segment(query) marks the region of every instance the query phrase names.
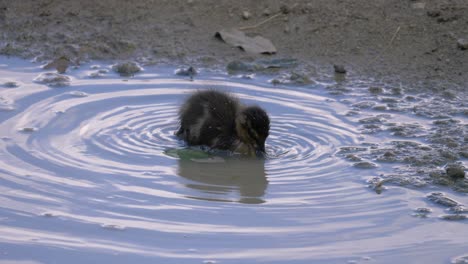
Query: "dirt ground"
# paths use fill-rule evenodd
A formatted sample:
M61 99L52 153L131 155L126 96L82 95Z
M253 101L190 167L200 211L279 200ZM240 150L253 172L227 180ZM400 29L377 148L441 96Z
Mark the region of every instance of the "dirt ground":
M29 0L18 1L0 0L0 53L44 60L64 55L74 60L101 59L121 60L125 59L154 60L158 62L193 63L201 62L219 66L233 60L265 58L295 58L325 70L333 71L332 64L343 64L351 75L380 79L393 79L409 84L421 84L428 89L442 89L447 85L464 92L468 82L468 50L463 49L463 40L468 41L468 0L358 0L354 1L338 0L325 0L303 1L299 0L241 1L215 0L150 0L128 1L121 0L79 1ZM236 28L255 25L270 18L270 20L245 32L253 35L258 34L271 40L278 50L276 56L248 54L236 48L231 47L214 37L215 32L224 28ZM248 12L246 20L242 15L244 11Z

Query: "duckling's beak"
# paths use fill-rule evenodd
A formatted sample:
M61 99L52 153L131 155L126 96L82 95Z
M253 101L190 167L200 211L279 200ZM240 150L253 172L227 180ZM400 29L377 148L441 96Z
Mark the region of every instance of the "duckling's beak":
M256 156L259 157L264 157L265 153L265 144L263 143L261 144L256 146L255 153L256 151Z

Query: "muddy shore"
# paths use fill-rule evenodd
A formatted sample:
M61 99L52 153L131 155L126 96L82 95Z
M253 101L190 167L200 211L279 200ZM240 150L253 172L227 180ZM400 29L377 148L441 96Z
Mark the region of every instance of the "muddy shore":
M411 89L419 88L432 90L453 89L460 92L465 91L468 80L468 52L463 44L468 38L468 3L464 0L443 0L399 1L395 0L363 1L321 0L312 2L308 1L207 1L193 0L159 1L145 0L134 2L112 0L94 1L61 1L39 0L35 1L0 1L0 54L47 60L65 55L74 61L94 59L108 59L115 60L134 59L143 62L194 64L200 63L213 67L222 66L233 60L253 60L263 58L297 58L305 65L311 65L318 70L310 71L312 75L317 72L333 72L333 64L341 64L347 69L348 75L405 84ZM215 32L224 28L237 28L255 25L275 16L261 25L243 31L252 35L260 35L271 40L278 50L276 55L263 55L249 54L227 45L214 37Z

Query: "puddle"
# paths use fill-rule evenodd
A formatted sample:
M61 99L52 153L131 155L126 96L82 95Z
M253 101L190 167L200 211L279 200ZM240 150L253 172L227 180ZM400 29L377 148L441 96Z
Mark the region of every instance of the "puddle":
M356 82L356 86L345 87L316 80L305 86L271 84L271 76L253 76L246 78L200 69L195 76L176 75L176 68L147 67L135 76L122 77L112 71L112 65L83 65L49 81L40 66L15 59L0 58L0 105L5 111L0 111L0 244L2 258L14 261L31 260L47 263L61 258L71 263L87 262L97 258L109 263L237 263L242 262L311 263L411 262L446 263L467 254L468 234L466 215L468 202L466 178L448 176L444 168L449 163L466 164L466 103L454 97L439 99L424 95L404 95L400 89L371 86ZM234 93L246 104L259 104L270 114L271 132L267 142L267 158L263 160L250 159L227 153L208 153L196 148L189 148L175 137L178 108L190 92L205 88L213 88ZM20 83L12 89L1 83ZM57 85L57 81L65 81L66 85Z

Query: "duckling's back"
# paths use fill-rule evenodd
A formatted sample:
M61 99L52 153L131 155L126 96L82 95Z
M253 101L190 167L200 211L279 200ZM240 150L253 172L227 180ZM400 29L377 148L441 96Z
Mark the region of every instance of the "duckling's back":
M190 145L206 145L213 148L224 149L230 149L236 138L235 119L240 106L238 99L226 93L213 90L195 92L182 106L179 112L181 126L176 135L185 140Z

